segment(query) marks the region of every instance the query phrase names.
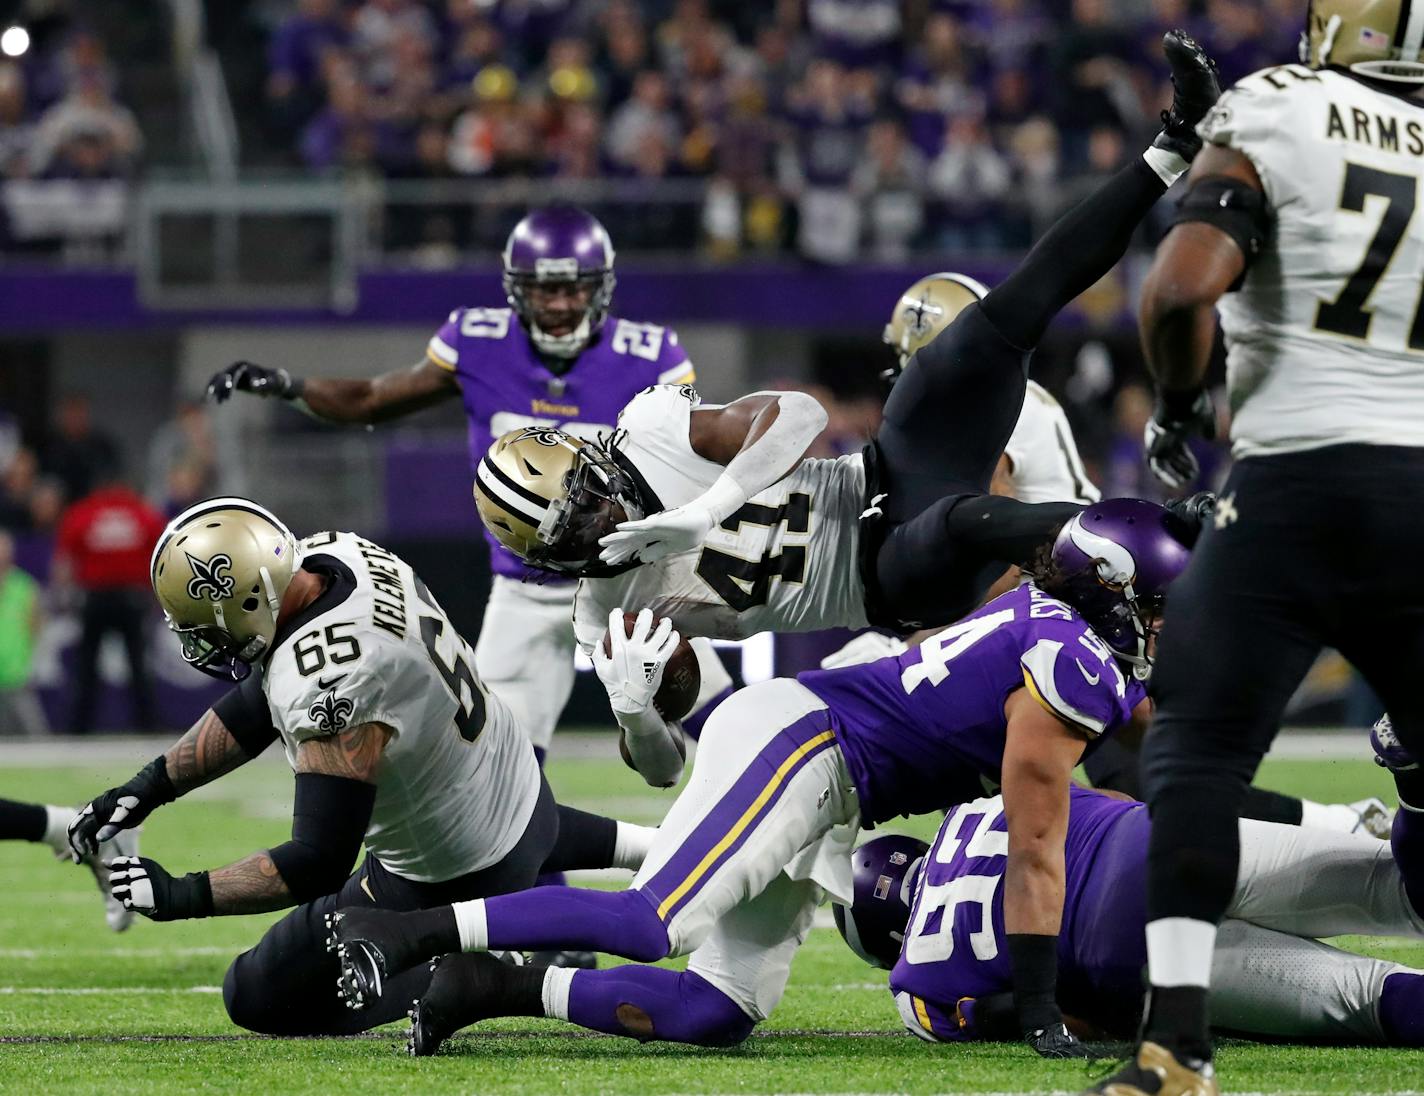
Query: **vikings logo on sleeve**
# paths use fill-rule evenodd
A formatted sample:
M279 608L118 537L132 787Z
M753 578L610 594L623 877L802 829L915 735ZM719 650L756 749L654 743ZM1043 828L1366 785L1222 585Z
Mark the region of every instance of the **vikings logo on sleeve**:
M227 554L219 553L204 561L188 553L184 553L194 575L187 585L188 596L197 602L206 598L216 603L232 596L235 579L229 572L232 566L232 558Z

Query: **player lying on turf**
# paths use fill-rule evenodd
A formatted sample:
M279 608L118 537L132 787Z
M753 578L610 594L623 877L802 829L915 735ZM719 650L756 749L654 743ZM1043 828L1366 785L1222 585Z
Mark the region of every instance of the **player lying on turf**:
M229 1015L238 1026L273 1034L337 1034L358 1031L401 1015L404 996L422 991L429 973L415 970L399 981L399 995L360 1016L340 1007L331 992L338 966L321 948L323 914L353 903L405 910L531 887L541 867L637 866L652 832L556 805L526 739L501 701L488 695L471 669L472 652L408 564L379 546L350 533L321 533L299 543L275 516L247 499L219 498L197 504L174 518L156 545L150 570L155 593L191 665L237 684L172 747L125 784L97 796L69 826L69 844L81 857L141 821L154 809L243 765L279 739L296 776L291 840L227 866L176 878L148 858L120 857L111 862L113 891L127 907L158 921L296 908L229 966L222 991ZM364 840L369 855L350 873Z
M1305 1041L1424 1046L1424 972L1340 950L1317 939L1344 934L1424 937L1424 816L1401 809L1391 845L1371 838L1243 819L1240 825L1242 860L1235 895L1216 942L1210 1004L1214 1026L1237 1033ZM841 933L863 959L891 970L890 989L908 1029L929 1041L1016 1038L1004 913L1009 835L1002 796L958 806L947 817L931 845L902 835L877 838L856 849L854 906L834 910ZM1098 1033L1131 1039L1140 1020L1149 821L1146 806L1077 787L1072 792L1066 843L1064 922L1059 941L1059 1001L1064 1012Z
M1023 585L898 658L767 682L736 692L713 713L701 740L692 777L664 820L630 889L617 894L553 887L406 915L343 908L329 924L342 967L342 993L355 1009L389 1002L399 972L451 951L580 947L645 961L690 954L686 972L637 965L599 971L516 969L481 955L444 957L414 1011L413 1052L431 1054L450 1033L476 1020L499 1015L548 1015L609 1033L710 1045L738 1042L775 1007L823 893L850 894L849 852L856 828L977 799L986 779L1001 781L1009 810L1005 945L1012 960L1020 1029L1040 1052L1054 1057L1082 1051L1064 1028L1054 995L1056 946L1063 906L1063 848L1070 772L1086 751L1146 710L1144 677L1165 590L1188 561L1181 521L1151 502L1113 499L1074 516L1059 534L1039 584Z
M138 854L138 830L123 831L104 843L96 852L77 857L72 851L67 840L67 829L78 812L70 808L0 799L0 840L18 840L44 844L52 849L56 857L79 863L92 870L104 902L106 923L113 931L122 932L130 926L135 915L112 895L109 884L109 872L104 863L116 856L133 856Z
M864 454L835 460L802 460L824 425L824 412L811 397L799 393L755 394L719 408L702 408L690 386L654 386L630 402L606 444L588 443L553 430L525 429L499 437L478 466L475 493L484 524L500 542L535 567L584 577L574 607L579 643L590 653L602 639L612 609L647 606L672 619L683 635L738 639L762 631L800 631L879 624L905 631L950 623L971 610L1008 563L1026 563L1081 506L1055 503L1030 504L986 493L1021 411L1030 354L1059 310L1113 268L1140 222L1201 147L1194 128L1219 95L1212 63L1189 37L1174 31L1163 38L1176 94L1154 145L1051 227L1014 273L981 300L970 301L943 332L915 354L886 401L882 427ZM671 784L681 769L680 730L616 685L609 697L637 768L651 784ZM654 661L654 651L637 636L634 663Z

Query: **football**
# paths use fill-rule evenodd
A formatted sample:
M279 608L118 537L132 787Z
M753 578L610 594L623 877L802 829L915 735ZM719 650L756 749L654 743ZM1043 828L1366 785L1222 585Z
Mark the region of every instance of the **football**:
M662 680L654 696L654 705L662 717L669 721L681 720L693 709L701 686L700 671L696 654L686 638L681 638L665 668ZM631 633L637 613L624 612L625 635ZM603 643L605 653L611 653L611 635L606 634ZM655 625L660 618L655 618Z

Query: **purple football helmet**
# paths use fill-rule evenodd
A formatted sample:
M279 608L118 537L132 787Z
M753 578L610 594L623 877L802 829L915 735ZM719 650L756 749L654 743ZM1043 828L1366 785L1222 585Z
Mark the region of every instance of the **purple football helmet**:
M1144 500L1115 498L1086 507L1062 527L1051 549L1051 577L1041 584L1047 592L1072 605L1119 658L1130 665L1137 679L1147 679L1152 665L1147 651L1154 624L1164 608L1167 588L1187 567L1194 535L1187 523L1161 506Z
M532 210L511 230L503 254L503 284L508 300L540 352L555 357L570 359L581 353L602 326L610 306L615 285L613 244L602 224L589 213L572 206L550 206ZM562 288L564 300L576 299L574 311L539 298L553 294ZM586 296L586 304L576 300Z
M852 856L853 900L851 907L833 902L833 915L837 928L849 946L866 962L887 970L893 968L898 958L909 921L914 892L920 876L920 867L929 848L926 842L904 835L887 835L870 840L856 848Z

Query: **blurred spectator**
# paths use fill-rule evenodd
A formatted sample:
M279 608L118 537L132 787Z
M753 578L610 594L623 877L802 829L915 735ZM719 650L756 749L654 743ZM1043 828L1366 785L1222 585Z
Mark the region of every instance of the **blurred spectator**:
M615 108L631 95L638 74L651 66L647 32L636 9L631 4L609 5L604 18L605 33L601 63L606 91L606 103Z
M879 68L893 65L898 56L902 23L900 0L808 0L807 18L818 54L836 59L849 68Z
M1131 83L1127 60L1128 42L1120 24L1113 19L1108 0L1072 0L1070 21L1057 34L1051 59L1050 72L1055 95L1054 116L1060 126L1075 133L1084 132L1098 125L1111 125L1126 128L1138 120L1139 109Z
M670 106L670 94L666 77L656 70L647 70L638 74L635 80L631 97L610 116L605 136L605 147L611 162L626 170L637 170L640 155L653 140L666 149L675 147L680 137L679 123Z
M117 466L119 459L118 445L111 436L93 425L91 404L87 395L77 393L63 396L57 406L53 432L43 451L42 467L45 473L57 479L63 490L67 501L80 499L89 493L101 475Z
M1034 237L1040 234L1054 219L1060 204L1059 145L1058 131L1047 118L1039 116L1030 119L1013 131L1009 141L1011 161L1015 176L1014 190L1021 205L1029 217Z
M874 104L857 97L843 67L830 59L818 59L809 67L787 113L792 129L790 141L781 158L782 186L797 199L799 223L797 246L803 256L820 262L843 263L854 259L861 232L862 214L849 185L863 152L866 130L873 116Z
M35 126L28 116L26 82L23 70L18 64L0 64L0 177L13 178L28 174L30 147L34 138Z
M977 70L975 58L959 21L947 13L936 13L926 21L921 42L915 48L895 89L896 98L906 114L910 137L927 156L934 156L940 151L947 117L963 114L982 114L984 99L976 84Z
M48 732L48 722L30 680L34 650L41 630L43 617L39 586L34 578L14 564L14 541L8 533L0 530L0 735L19 734L37 736Z
M1153 395L1145 385L1130 382L1119 389L1112 403L1113 430L1103 475L1104 497L1120 497L1161 498L1160 490L1146 465L1143 438L1145 427L1153 412Z
M362 77L375 86L388 87L396 80L399 68L398 44L411 37L432 50L437 41L437 29L429 10L415 0L367 0L358 9L353 19L351 44L362 70Z
M1002 246L1003 240L998 216L1012 186L1012 176L1007 160L993 147L982 120L963 114L952 118L947 129L943 150L930 167L930 187L942 203L944 215L940 238L942 246L951 249L977 248L992 249Z
M94 490L64 511L56 536L54 581L61 590L75 590L82 596L81 635L77 657L75 698L68 729L77 735L92 731L99 686L98 661L102 640L111 632L119 634L126 651L135 728L144 731L156 728L152 686L147 670L144 628L149 609L149 558L165 523L163 516L123 482L120 468L114 463L107 465Z
M174 416L155 431L148 446L146 495L152 505L169 517L205 497L243 495L247 492L243 460L233 445L220 443L207 406L195 400L181 400Z
M900 123L890 120L880 120L871 127L868 134L866 156L854 173L851 187L864 207L868 233L867 242L871 257L879 261L905 260L924 223L923 194L927 167L923 154L908 142Z
M510 160L524 139L522 132L526 127L517 99L518 82L513 72L505 66L495 65L480 71L473 84L474 104L456 119L449 144L449 163L454 171L463 175L495 174L501 163Z
M321 77L323 62L329 51L345 48L350 38L345 14L339 0L297 0L296 11L278 27L268 46L269 74L265 90L283 131L293 133L320 107L322 98Z
M37 175L90 178L122 176L132 170L142 149L143 140L132 112L112 99L105 83L95 74L82 77L64 99L46 111L39 120L30 151L30 170Z
M13 453L0 473L0 529L16 532L27 532L37 526L33 506L38 485L39 463L33 451L22 446Z

